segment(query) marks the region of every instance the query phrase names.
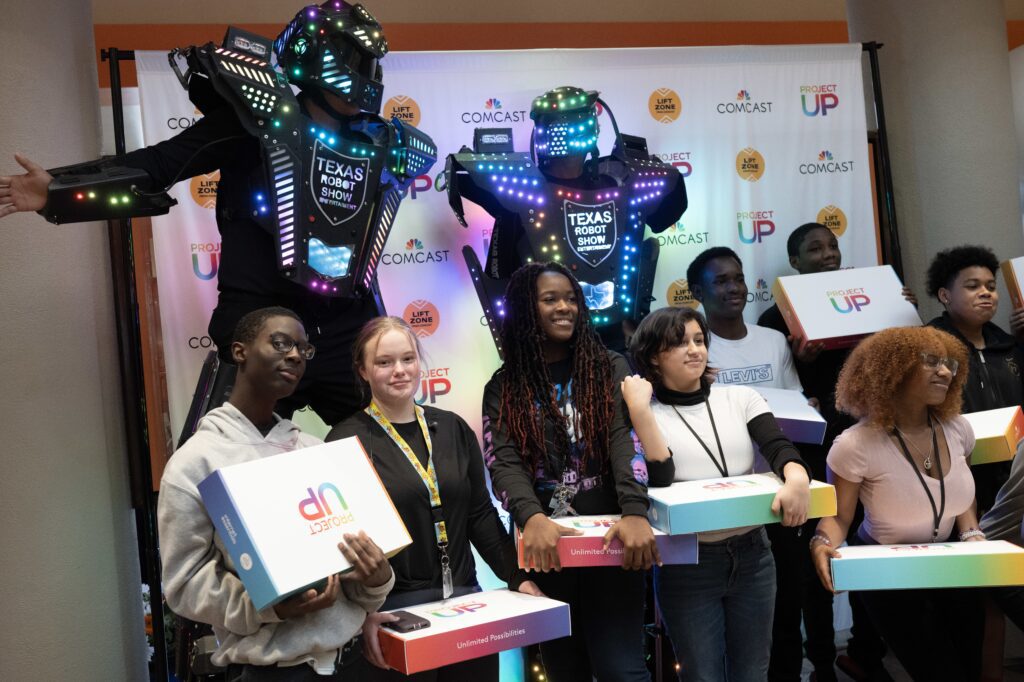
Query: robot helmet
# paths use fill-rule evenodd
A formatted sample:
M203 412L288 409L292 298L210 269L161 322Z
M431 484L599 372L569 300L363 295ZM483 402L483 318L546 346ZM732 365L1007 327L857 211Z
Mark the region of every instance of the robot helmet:
M599 130L597 102L599 93L595 91L585 91L577 87L563 86L546 92L535 99L531 107L530 117L535 122L534 135L534 148L539 162L547 159L578 155L597 154L597 143Z
M321 5L310 5L301 10L283 30L274 42L274 49L279 65L290 82L306 91L317 90L321 93L329 93L357 106L364 112L379 113L383 91L382 72L379 61L388 51L388 46L381 24L360 4L351 5L341 0L329 0Z

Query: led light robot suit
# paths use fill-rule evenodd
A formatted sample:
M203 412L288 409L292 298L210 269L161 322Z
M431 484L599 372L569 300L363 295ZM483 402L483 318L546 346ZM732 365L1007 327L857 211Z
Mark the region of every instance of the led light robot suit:
M498 330L507 278L524 262L554 260L565 264L579 280L595 322L609 346L623 348L621 326L624 321L641 319L649 311L658 252L656 238L643 239L645 224L657 233L676 223L687 207L685 184L680 172L648 153L645 139L620 134L608 107L598 97L598 92L565 86L547 92L533 100L530 115L535 124L529 152L513 152L511 129L476 129L473 149L465 148L447 157L446 178L450 205L462 225L466 226L462 198L482 206L495 220L485 264L481 266L471 246L462 250L500 353ZM616 144L610 156L598 157L598 104L609 114L616 132ZM551 173L556 164L574 158L582 161L582 174L569 179Z
M230 27L221 47L212 43L175 50L169 59L190 98L204 116L190 128L167 141L112 159L55 169L43 215L56 223L165 214L175 202L164 191L180 179L221 169L216 210L222 246L218 280L219 299L208 329L225 361L236 321L250 310L281 304L299 313L318 351L296 393L277 409L283 415L309 403L327 423L335 423L360 406L349 355L352 340L363 321L383 311L375 283L376 268L404 193L416 176L429 170L436 159L436 147L428 136L398 119L385 120L379 116L383 88L379 60L389 51L381 26L363 7L334 0L302 9L274 41ZM317 125L308 109L314 105L328 114L332 125ZM331 102L344 102L355 115L342 115ZM269 62L275 52L279 69Z

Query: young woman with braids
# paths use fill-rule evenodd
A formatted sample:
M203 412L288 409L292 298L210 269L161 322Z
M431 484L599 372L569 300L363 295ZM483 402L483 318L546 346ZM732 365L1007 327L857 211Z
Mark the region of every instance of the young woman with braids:
M643 655L644 570L660 560L646 514L649 504L644 483L634 474L633 459L638 456L623 413L619 384L630 372L624 358L604 348L592 326L580 286L567 269L556 263L530 263L513 273L506 292L502 337L505 361L487 384L483 401L485 455L495 491L522 532L524 560L535 572L535 582L546 595L571 604L572 636L540 645L548 678L553 682L603 680L627 682L650 680ZM573 514L623 514L606 536L606 543L618 538L624 545L623 567L560 568L556 546L560 536L575 533L548 519ZM645 473L641 455L639 473Z

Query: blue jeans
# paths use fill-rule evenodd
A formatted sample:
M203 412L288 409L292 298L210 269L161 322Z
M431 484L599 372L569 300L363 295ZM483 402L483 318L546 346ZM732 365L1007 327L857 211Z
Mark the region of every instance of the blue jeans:
M616 567L563 568L560 572L531 573L530 577L547 596L570 604L571 636L540 643L540 649L548 680L552 682L590 682L595 678L600 682L651 682L644 658L644 615L646 580L645 571L629 571Z
M687 682L763 682L767 677L769 661L776 586L774 562L765 530L761 527L747 533L718 542L699 544L699 564L666 566L655 569L655 587L658 605L681 666L681 678Z

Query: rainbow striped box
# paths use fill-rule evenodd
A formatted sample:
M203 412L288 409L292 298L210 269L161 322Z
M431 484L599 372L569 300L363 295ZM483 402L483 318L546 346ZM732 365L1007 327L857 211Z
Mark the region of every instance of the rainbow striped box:
M742 476L679 482L664 488L650 488L648 492L651 504L648 514L652 526L669 535L687 534L780 522L781 517L772 513L771 504L782 483L775 474L751 474ZM837 507L834 486L817 481L811 481L808 518L835 516Z
M841 557L832 559L831 564L833 583L836 590L878 590L1000 586L1024 584L1024 549L1008 542L999 541L941 543L933 544L875 545L843 547L839 550Z
M562 567L622 566L623 546L619 539L615 539L606 551L603 547L603 537L621 517L617 515L594 515L550 519L560 525L582 531L581 536L564 536L559 539L557 549ZM694 564L698 562L698 544L696 535L668 535L657 529L653 529L661 560L665 564ZM522 543L522 531L516 528L519 567L525 568Z
M853 346L864 336L889 327L920 326L922 322L915 307L902 296L902 282L890 266L886 265L800 275L778 277L773 286L773 296L792 336L822 343L827 350Z
M337 547L344 534L364 530L389 558L413 542L357 438L353 437L215 470L198 487L208 514L255 608L264 609L333 574L352 569Z
M971 465L976 465L1010 460L1015 456L1018 445L1024 436L1024 413L1020 406L1015 406L965 414L963 416L970 424L974 432L976 442L971 454Z
M1024 285L1024 257L1019 257L1003 261L1000 265L1008 291L1010 295L1012 305L1014 309L1024 307L1024 295L1022 295L1022 285Z
M808 404L806 396L801 391L757 386L750 386L764 397L784 434L793 442L821 444L823 441L827 423L818 411Z
M536 597L502 589L482 592L402 609L430 621L429 627L406 633L399 633L386 628L380 628L380 643L384 657L390 667L408 675L471 659L571 635L570 612L568 604L543 597Z

